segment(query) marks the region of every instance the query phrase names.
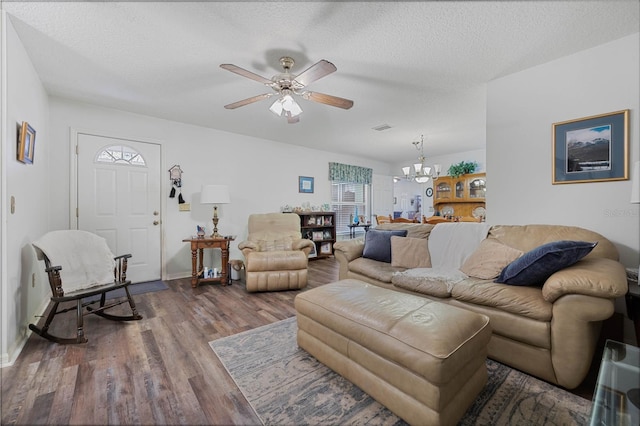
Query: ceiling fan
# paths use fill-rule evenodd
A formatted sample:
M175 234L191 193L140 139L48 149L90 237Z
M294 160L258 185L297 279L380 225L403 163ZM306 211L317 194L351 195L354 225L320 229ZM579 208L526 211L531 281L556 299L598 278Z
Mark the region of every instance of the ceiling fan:
M337 70L334 64L323 59L314 64L298 75L291 74L290 70L295 62L290 56L280 57L280 62L285 72L274 75L270 80L233 64L221 64L220 67L227 70L263 84L272 89L276 93L265 93L223 106L227 109L233 109L275 96L279 98L271 105L270 110L276 115L286 117L289 124L299 122L299 116L302 110L295 100L292 95L300 96L304 99L344 109L349 109L354 105L352 100L316 92L304 90L309 84Z

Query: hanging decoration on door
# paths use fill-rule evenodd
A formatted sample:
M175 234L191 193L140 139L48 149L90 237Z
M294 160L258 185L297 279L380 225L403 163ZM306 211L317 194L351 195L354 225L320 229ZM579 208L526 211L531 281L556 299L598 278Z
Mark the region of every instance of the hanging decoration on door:
M179 165L175 165L169 169L170 178L172 185L171 192L170 190L169 198L175 198L176 190L177 188L180 192L179 191L178 204L184 204L185 202L182 196L181 190L182 184L182 175L183 171L181 169Z

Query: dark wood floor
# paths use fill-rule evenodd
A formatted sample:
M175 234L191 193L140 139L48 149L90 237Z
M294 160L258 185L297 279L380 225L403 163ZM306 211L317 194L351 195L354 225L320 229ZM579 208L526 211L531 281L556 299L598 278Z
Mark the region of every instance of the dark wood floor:
M293 301L298 291L247 294L243 283L235 282L232 286L204 285L192 290L189 279L168 281L169 290L134 296L143 320L129 323L116 323L91 315L85 317L85 329L89 342L81 345L56 345L36 335L31 336L15 364L0 370L2 382L1 424L188 424L260 424L258 419L208 344L212 340L295 316ZM308 290L336 280L339 273L335 259L322 259L310 262ZM590 399L593 386L588 381L596 381L592 376L575 392ZM75 314L70 311L69 316L67 335L74 335Z

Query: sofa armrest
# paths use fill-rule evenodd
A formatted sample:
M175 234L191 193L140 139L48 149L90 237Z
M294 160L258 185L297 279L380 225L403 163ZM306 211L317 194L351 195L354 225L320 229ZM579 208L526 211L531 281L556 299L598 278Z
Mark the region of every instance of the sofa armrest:
M339 279L347 279L349 271L349 262L362 256L364 247L364 239L358 238L359 239L345 240L336 242L333 247L334 249L334 255L339 263Z
M562 296L568 294L579 294L604 298L613 299L625 295L628 289L625 269L623 265L617 261L606 258L595 258L591 259L584 259L571 266L557 272L549 277L542 288L542 295L548 302L553 303Z
M260 247L259 243L255 241L251 241L247 240L242 242L238 244L238 249L244 252L245 249L249 251L259 251Z
M295 250L300 250L304 251L306 256L308 257L309 253L310 253L312 248L315 244L314 242L308 239L303 238L298 240L293 241L292 245L292 249Z
M345 240L334 243L334 253L338 253L348 262L349 262L357 258L362 257L364 246L364 239L360 238L356 238L358 239Z

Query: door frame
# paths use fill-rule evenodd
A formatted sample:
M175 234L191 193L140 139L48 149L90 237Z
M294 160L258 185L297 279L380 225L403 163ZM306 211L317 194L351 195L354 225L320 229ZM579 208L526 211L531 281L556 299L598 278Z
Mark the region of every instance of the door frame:
M69 130L69 171L70 175L69 182L70 186L69 191L69 229L78 229L78 218L76 213L78 208L78 186L77 181L78 177L76 149L80 135L85 135L103 137L120 140L159 145L160 149L160 170L162 170L164 162L164 145L160 140L144 139L137 137L132 137L120 134L109 133L92 130L70 127ZM164 213L166 210L166 197L161 196L160 205L160 257L161 279L164 280L166 273L165 269L164 234ZM163 194L167 189L165 180L161 179L160 184L160 193Z

